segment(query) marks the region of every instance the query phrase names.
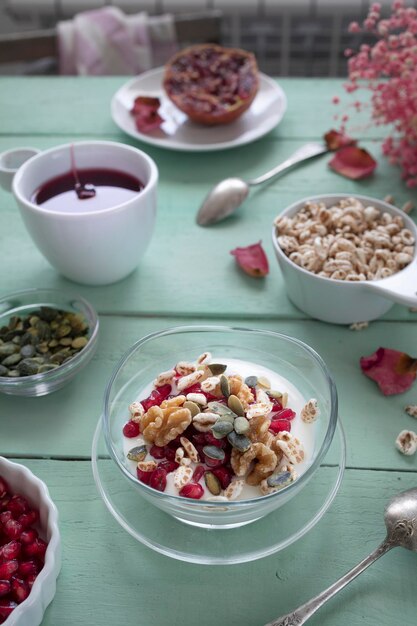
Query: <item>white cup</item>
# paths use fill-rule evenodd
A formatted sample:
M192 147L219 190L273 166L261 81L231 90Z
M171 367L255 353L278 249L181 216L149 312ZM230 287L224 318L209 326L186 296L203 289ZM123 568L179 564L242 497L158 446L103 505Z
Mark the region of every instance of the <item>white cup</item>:
M153 160L143 152L133 147L114 142L92 140L59 146L38 154L35 149L20 149L0 154L0 185L7 190L12 189L28 232L43 255L62 275L76 282L91 285L105 285L123 279L136 268L150 241L153 232L156 214L156 197L158 170ZM71 145L73 145L77 169L96 168L115 169L134 176L142 182L144 188L133 197L124 203L98 211L88 211L86 203L78 213L61 212L43 208L32 201L33 193L48 181L71 170ZM29 159L21 165L25 157Z

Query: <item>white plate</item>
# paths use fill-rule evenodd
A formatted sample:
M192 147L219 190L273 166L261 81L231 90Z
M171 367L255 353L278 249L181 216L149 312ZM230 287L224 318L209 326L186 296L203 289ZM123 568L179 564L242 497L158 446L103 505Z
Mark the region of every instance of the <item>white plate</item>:
M162 83L164 68L158 68L144 73L134 78L121 87L114 96L111 103L111 112L114 122L127 134L146 143L168 149L186 151L208 151L232 148L252 142L269 132L281 121L287 106L287 101L284 91L274 80L261 73L259 91L249 109L237 120L232 124L208 127L195 124L168 99L163 90ZM165 121L160 130L147 134L137 131L133 118L130 114L134 99L141 95L161 98L160 114Z

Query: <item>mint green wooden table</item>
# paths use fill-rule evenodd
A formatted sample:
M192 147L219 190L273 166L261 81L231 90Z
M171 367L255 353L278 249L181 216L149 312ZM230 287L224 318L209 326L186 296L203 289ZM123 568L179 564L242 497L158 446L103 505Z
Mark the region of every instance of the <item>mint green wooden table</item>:
M295 607L327 586L375 547L385 533L381 514L386 500L396 492L417 485L417 458L400 456L393 444L400 429L416 429L417 423L403 411L404 405L417 402L417 387L402 395L383 399L373 383L360 374L358 359L382 345L417 353L415 323L417 315L396 305L385 317L361 332L313 321L294 308L286 297L283 282L273 256L270 235L271 220L283 207L305 195L330 192L362 193L381 198L391 192L399 204L413 197L400 181L400 174L380 157L382 130L366 132L363 143L381 161L374 177L359 183L349 182L328 170L324 156L252 194L237 218L208 229L196 227L193 216L210 185L226 176L254 177L282 160L307 139L317 139L332 126L331 96L342 93L341 81L290 79L280 81L289 98L288 112L279 127L255 144L220 153L198 154L173 153L137 144L154 158L160 170L159 211L155 236L139 269L124 282L105 288L78 287L58 275L40 255L26 232L12 197L0 191L0 295L33 286L75 289L90 300L100 314L101 334L98 352L86 370L66 388L38 400L0 396L0 452L27 465L47 483L60 512L63 543L63 565L55 600L46 612L44 626L173 626L260 626ZM100 413L105 384L119 357L135 340L152 331L176 325L198 322L235 324L281 331L306 341L322 355L334 374L340 395L340 413L346 430L348 449L347 469L341 490L328 513L307 536L280 553L252 563L223 567L191 565L164 557L139 544L118 526L103 505L93 483L89 457L93 432ZM135 144L115 127L108 112L111 95L125 81L121 77L96 79L8 78L0 79L0 151L19 146L46 148L73 140L100 138ZM398 549L386 556L311 619L312 626L369 626L416 625L417 555ZM262 239L272 267L266 280L255 280L239 273L229 252L232 248L253 243Z

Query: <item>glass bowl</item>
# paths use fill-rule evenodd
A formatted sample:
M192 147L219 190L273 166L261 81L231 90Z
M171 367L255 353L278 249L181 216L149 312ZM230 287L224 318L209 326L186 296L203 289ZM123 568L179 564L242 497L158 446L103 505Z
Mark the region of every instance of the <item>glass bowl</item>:
M34 375L15 378L0 376L0 393L23 396L42 396L50 393L64 386L89 362L93 355L97 346L99 323L97 315L92 306L84 299L77 295L53 289L30 289L11 294L0 299L0 327L5 326L13 315L24 316L42 306L83 314L89 326L87 335L88 341L85 347L69 360L50 371Z
M318 468L332 441L337 422L338 406L336 387L324 362L314 350L299 340L271 331L215 326L187 326L169 329L149 335L135 343L121 359L106 388L103 411L103 431L109 454L132 488L150 503L183 522L207 528L232 528L255 521L282 506L303 489ZM221 358L233 358L258 364L282 375L307 399L315 397L318 401L321 412L320 417L315 424L315 442L309 465L299 478L280 491L251 499L226 502L220 501L194 500L157 491L137 480L128 467L123 447L123 426L128 418L128 407L160 372L166 371L179 361L193 361L206 350L212 353L214 359L221 362Z

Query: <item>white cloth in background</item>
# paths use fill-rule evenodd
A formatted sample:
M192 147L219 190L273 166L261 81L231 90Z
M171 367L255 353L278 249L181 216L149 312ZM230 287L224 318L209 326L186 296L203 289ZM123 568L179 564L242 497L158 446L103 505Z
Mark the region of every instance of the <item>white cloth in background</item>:
M59 73L66 75L135 75L152 68L164 64L178 49L173 16L169 14L150 16L144 11L133 15L127 15L115 7L105 7L100 9L80 13L71 20L60 22L58 26Z

